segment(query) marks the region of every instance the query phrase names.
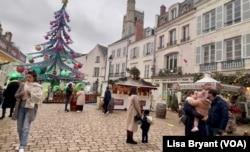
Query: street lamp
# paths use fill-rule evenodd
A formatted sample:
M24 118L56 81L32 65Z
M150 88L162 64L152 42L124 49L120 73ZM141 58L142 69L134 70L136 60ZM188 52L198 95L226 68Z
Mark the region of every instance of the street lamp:
M108 78L108 87L109 85L109 81L110 73L110 69L111 63L113 59L112 55L110 55L108 59L109 61L109 65Z

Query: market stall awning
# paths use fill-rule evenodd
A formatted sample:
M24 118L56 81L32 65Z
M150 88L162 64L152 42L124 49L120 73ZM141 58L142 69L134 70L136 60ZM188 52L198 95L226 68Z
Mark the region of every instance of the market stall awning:
M115 83L116 85L127 86L134 86L140 88L146 88L157 89L157 87L153 86L143 85L145 84L140 83L140 81L132 80L130 79L126 81L119 81Z
M173 87L174 89L189 90L194 90L211 89L215 89L220 91L237 92L242 92L242 94L245 90L245 88L240 86L230 85L226 84L222 84L216 80L212 78L211 78L210 74L206 73L203 78L199 80L194 83L178 84L174 84Z

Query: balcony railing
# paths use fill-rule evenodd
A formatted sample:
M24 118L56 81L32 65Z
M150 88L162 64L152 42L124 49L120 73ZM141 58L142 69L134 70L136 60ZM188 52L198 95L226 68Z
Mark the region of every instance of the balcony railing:
M112 77L125 77L125 72L120 72L122 73L110 73L109 76Z
M181 42L185 42L190 40L190 36L186 37L183 37L183 39L181 39Z
M217 69L217 63L213 62L214 63L209 63L201 64L200 67L200 71L216 71Z
M173 40L175 41L169 41L171 42L167 43L167 47L169 47L177 45L177 40Z
M160 69L158 73L158 76L162 76L175 75L181 75L182 73L182 67L175 67L177 68L169 69Z
M244 59L235 59L237 60L233 60L223 61L222 64L222 68L223 70L232 69L240 69L244 68Z

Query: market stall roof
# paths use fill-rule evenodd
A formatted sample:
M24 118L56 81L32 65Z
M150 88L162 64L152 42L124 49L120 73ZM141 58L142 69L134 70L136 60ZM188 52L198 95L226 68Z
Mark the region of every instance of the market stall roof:
M218 81L210 77L212 76L208 73L205 73L204 76L205 77L195 82L196 83L204 83L209 82L220 83Z
M175 89L187 90L188 89L194 90L211 89L209 88L214 89L222 91L235 92L244 92L245 88L240 86L230 85L226 84L222 84L216 80L210 77L212 76L208 73L205 73L203 78L199 80L194 83L178 84L174 84L173 87Z
M158 88L154 86L150 86L142 84L142 82L141 81L128 79L127 81L119 81L114 84L126 86L133 86L138 87L149 88L156 89Z

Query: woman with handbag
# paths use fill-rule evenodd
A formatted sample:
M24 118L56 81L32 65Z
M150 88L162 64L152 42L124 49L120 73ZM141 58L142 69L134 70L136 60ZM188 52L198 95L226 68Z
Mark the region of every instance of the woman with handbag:
M129 99L127 113L127 123L126 127L127 133L127 138L126 143L135 144L137 144L137 142L133 140L133 132L136 132L138 129L138 125L141 119L137 119L142 117L139 101L139 99L137 93L137 89L136 87L132 87L129 94Z
M37 82L37 75L34 71L30 71L26 76L26 81L23 86L21 84L15 95L15 96L19 102L20 103L16 106L15 110L17 114L16 118L12 118L13 120L17 119L17 127L19 138L20 144L18 148L16 149L19 149L19 152L24 152L24 150L27 144L27 139L28 139L31 122L35 120L36 114L38 109L38 105L42 103L43 92L42 91L42 86L38 83Z

